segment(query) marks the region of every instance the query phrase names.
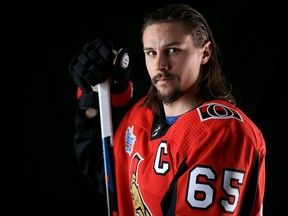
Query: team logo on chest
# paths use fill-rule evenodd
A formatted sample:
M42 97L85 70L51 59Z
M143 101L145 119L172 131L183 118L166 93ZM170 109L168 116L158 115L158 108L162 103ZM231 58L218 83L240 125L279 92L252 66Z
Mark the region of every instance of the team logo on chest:
M235 110L224 105L216 103L208 103L210 104L206 104L198 108L197 108L201 121L203 121L214 118L221 119L233 118L243 121L242 116Z
M133 150L134 144L136 140L136 136L133 134L134 126L130 126L132 127L128 127L126 131L125 138L125 150L130 156L131 154L131 153Z
M153 215L151 214L149 209L144 200L141 192L140 187L138 183L139 171L139 166L141 162L141 161L145 160L137 153L132 157L130 167L130 193L131 191L133 206L134 204L135 215L140 216L149 216Z

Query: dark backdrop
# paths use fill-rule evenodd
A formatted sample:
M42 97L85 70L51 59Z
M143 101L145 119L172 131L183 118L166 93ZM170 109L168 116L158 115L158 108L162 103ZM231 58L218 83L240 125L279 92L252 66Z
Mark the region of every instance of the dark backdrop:
M7 174L9 183L8 209L24 215L34 216L51 215L97 215L97 204L93 192L80 175L74 153L72 143L74 131L75 97L76 88L68 72L68 63L83 45L97 36L103 36L112 40L116 48L127 47L130 52L133 68L132 79L134 83L134 92L135 100L146 93L149 80L144 63L140 38L140 30L143 16L162 5L161 1L135 1L131 3L121 1L114 3L110 1L79 2L64 4L40 1L32 4L25 2L10 6L12 11L5 26L4 36L19 44L17 50L9 48L8 54L12 56L10 65L21 68L21 89L14 99L21 97L22 125L22 141L19 146L10 144L12 156L5 166L12 165ZM201 11L210 24L224 57L224 71L234 87L234 93L238 99L239 105L258 126L262 130L267 143L267 183L264 204L264 215L284 215L287 199L282 198L282 194L288 193L284 175L286 170L285 149L287 145L286 105L287 101L287 6L285 1L275 0L267 3L248 1L197 1L181 1L190 4ZM180 1L162 1L169 4Z

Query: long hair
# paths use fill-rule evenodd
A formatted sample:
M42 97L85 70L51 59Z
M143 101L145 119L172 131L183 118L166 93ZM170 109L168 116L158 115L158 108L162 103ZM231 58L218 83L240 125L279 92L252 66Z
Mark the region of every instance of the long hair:
M210 40L212 50L210 59L205 65L201 65L199 78L196 84L196 94L203 100L222 99L228 101L233 104L236 105L235 99L231 92L232 88L230 84L226 79L221 69L222 63L220 50L213 37L212 32L206 20L199 12L188 5L184 4L170 4L149 14L145 17L141 32L142 38L143 40L143 34L146 28L154 24L169 23L183 23L187 32L191 35L195 45L198 48L202 48ZM142 105L145 105L154 111L155 115L163 117L164 113L163 104L157 95L157 90L152 81L146 98Z

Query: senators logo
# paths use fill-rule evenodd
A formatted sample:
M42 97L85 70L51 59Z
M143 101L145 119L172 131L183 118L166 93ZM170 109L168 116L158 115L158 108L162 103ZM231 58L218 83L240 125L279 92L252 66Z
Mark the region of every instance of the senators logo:
M132 157L131 164L131 169L130 174L131 172L130 181L131 179L130 186L130 191L132 196L133 206L134 204L135 215L140 216L151 216L151 214L143 199L138 183L137 179L138 177L138 170L140 162L144 159L137 153Z
M204 121L212 118L223 119L233 118L243 121L243 119L241 115L235 110L224 105L216 103L209 103L197 108L201 121Z

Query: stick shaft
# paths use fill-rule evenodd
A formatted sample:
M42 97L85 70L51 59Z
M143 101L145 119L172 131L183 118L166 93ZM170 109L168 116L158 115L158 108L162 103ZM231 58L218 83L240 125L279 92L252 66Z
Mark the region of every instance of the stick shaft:
M107 200L108 216L117 215L117 207L116 192L114 186L114 180L113 176L111 160L112 154L110 153L110 149L113 145L113 130L112 115L110 95L110 88L109 81L108 78L105 82L98 84L99 105L100 113L100 117L101 131L103 151L104 167L105 174L106 192Z

